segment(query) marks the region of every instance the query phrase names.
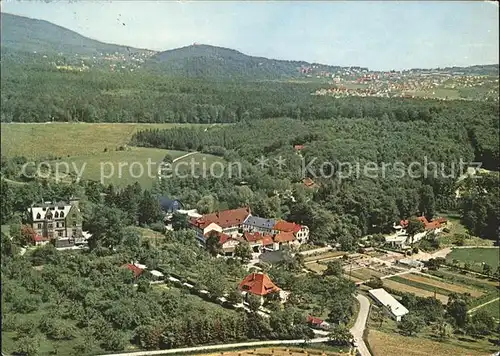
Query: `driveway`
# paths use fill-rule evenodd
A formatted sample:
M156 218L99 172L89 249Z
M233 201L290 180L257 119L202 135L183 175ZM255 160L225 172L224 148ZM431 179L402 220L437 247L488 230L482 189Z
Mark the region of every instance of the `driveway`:
M359 301L360 305L358 316L354 325L350 330L351 333L356 340L357 340L358 346L357 348L362 356L371 356L370 352L367 347L363 339L363 333L365 329L368 316L370 308L370 303L367 297L363 295L359 294L355 297Z

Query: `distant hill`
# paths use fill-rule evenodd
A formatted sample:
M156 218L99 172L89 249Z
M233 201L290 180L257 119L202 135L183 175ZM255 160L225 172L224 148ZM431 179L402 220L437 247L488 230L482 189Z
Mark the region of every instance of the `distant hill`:
M2 52L12 54L18 52L51 54L56 53L88 55L93 55L117 52L121 54L127 54L131 52L142 52L147 50L138 49L130 47L104 43L90 39L70 30L43 20L33 19L1 12L1 42Z
M302 61L291 61L270 59L266 58L249 56L235 50L221 47L194 44L186 47L161 52L149 58L146 62L147 67L174 75L193 77L206 77L229 78L249 77L257 79L275 79L297 76L308 67L312 74L321 71L334 73L343 67L309 63Z

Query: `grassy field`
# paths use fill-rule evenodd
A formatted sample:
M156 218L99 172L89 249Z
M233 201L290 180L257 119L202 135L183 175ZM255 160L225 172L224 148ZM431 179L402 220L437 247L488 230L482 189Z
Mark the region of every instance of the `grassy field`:
M437 271L429 271L429 273L435 276L470 286L475 286L484 289L490 289L495 287L500 284L496 281L487 279L486 277L482 277L470 275L466 275L452 270L451 268L446 267L442 267Z
M373 269L367 268L362 268L360 269L352 270L352 272L348 269L346 270L346 274L351 274L352 276L357 278L361 280L368 280L371 278L375 278L384 276L384 273L382 273Z
M411 293L421 297L434 297L434 296L444 304L446 304L449 298L445 295L437 293L436 294L432 291L431 291L395 281L390 279L383 279L383 286L397 291Z
M478 309L476 311L482 310L485 311L491 315L498 320L500 319L500 300L497 300L493 302L486 305L485 306Z
M376 330L369 330L368 342L375 356L397 355L414 356L425 356L429 355L438 356L461 355L464 356L488 355L494 351L483 351L475 349L465 348L464 345L455 345L451 343L446 343L438 342L422 338L402 336L396 333L387 333Z
M316 262L310 262L312 263L308 263L305 265L307 269L319 274L322 274L327 268L327 266L323 264L320 264Z
M122 146L127 145L135 132L146 129L157 128L169 128L183 126L192 126L196 124L141 124L133 123L129 124L119 123L96 124L88 123L58 123L38 124L24 123L8 124L2 123L0 127L1 131L1 146L2 154L7 157L18 156L24 156L30 159L37 159L51 157L55 158L102 153L106 149L111 152Z
M197 354L200 356L248 356L252 355L259 356L275 355L280 356L321 355L330 356L335 356L340 355L342 350L337 347L333 347L326 344L315 344L310 347L302 348L297 346L279 347L266 347L250 349L243 349L231 351L225 351L202 354ZM347 353L347 348L343 351Z
M408 284L416 286L429 286L428 290L433 291L435 287L439 293L444 294L448 294L453 292L458 293L470 293L472 297L479 297L484 294L477 289L471 288L457 284L448 283L444 281L439 279L416 274L406 274L397 277L399 278L393 280L395 280L404 283L410 282Z
M114 151L66 158L52 162L52 172L55 172L56 166L59 165L59 172L67 173L69 167L69 171L74 173L83 172L82 177L84 179L99 181L106 185L111 183L116 186L123 186L139 182L143 188L151 188L153 182L157 179L159 164L167 153L174 159L181 158L173 164L171 173L181 177L191 172L191 166L195 172L200 172L205 171L209 174L209 169L214 162L224 162L222 158L206 154L196 153L190 155L182 158L188 152L149 148L135 147L127 147L126 151ZM217 175L220 171L220 166L215 166L214 171Z
M448 223L446 227L449 231L448 233L444 232L439 235L440 248L453 246L456 240L454 236L456 234L462 234L471 237L464 240L464 246L493 246L494 239L483 239L476 236L471 236L465 226L461 223L459 215L454 214L450 214L445 213L443 214L438 214L448 219Z
M482 262L486 263L492 267L492 271L496 271L499 265L500 251L498 247L496 248L475 248L457 249L453 249L451 253L445 258L450 261L455 259L463 263L469 263L472 269L482 272Z

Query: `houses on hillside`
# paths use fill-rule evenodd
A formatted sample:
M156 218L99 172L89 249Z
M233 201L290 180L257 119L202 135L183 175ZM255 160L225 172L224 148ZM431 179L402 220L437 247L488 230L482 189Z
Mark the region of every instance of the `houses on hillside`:
M429 222L425 216L421 216L416 218L424 224L424 231L416 234L413 238L413 241L411 241L411 237L407 234L406 229L408 225L409 221L407 220L401 220L398 224L394 224L393 228L394 232L393 234L385 237L386 243L390 245L394 248L401 248L403 249L411 247L412 242L415 243L419 241L427 235L430 234L436 235L441 232L447 223L447 219L440 217L435 219Z
M69 202L62 201L53 203L51 202L45 202L41 204L31 206L27 211L27 218L35 233L34 241L35 245L42 245L52 241L54 242L56 247L62 247L71 246L81 243L85 243L88 236L82 230L82 214L78 205L78 199L70 199Z
M251 215L250 207L236 209L221 211L214 213L204 215L198 218L193 218L189 221L192 227L197 233L197 236L200 242L205 244L207 239L213 235L218 237L224 255L229 257L233 256L236 246L241 243L248 243L252 249L253 253L261 253L267 250L279 250L284 246L297 246L309 240L309 227L282 220L277 220L264 218Z

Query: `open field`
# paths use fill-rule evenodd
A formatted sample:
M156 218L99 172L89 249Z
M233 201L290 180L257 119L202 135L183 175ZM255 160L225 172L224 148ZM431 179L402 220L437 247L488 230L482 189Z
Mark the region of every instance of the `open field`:
M69 172L83 172L83 179L100 181L104 184L112 184L116 186L123 186L139 182L143 188L151 188L153 182L157 179L159 164L167 153L174 159L184 156L188 152L138 147L129 147L123 151L114 151L75 157L71 157L52 162L53 172L59 163L59 172L67 172L64 163L68 164ZM212 163L217 162L224 162L222 158L206 154L198 153L194 153L175 162L171 171L165 173L184 175L191 171L191 166L195 172L207 171ZM220 167L215 166L214 171L217 175L220 171Z
M479 237L469 235L469 231L467 229L460 220L460 216L456 214L445 213L437 215L447 218L448 219L448 223L446 227L450 232L442 232L439 236L440 247L449 247L453 246L456 240L454 236L458 234L469 236L464 242L464 246L493 246L494 239L483 239Z
M312 263L307 263L306 266L307 269L312 271L313 272L321 274L327 269L327 266L324 264L320 264L316 262L310 262Z
M311 347L301 348L297 346L283 347L266 347L251 349L245 349L213 353L201 354L197 354L200 356L248 356L252 355L257 356L276 355L281 356L290 356L313 355L335 356L341 354L332 350L339 349L337 348L323 344L316 344ZM345 352L349 351L346 348Z
M476 312L482 310L480 311L485 311L494 317L495 319L500 320L500 300L497 300L493 302L488 304L483 307L477 309Z
M496 271L499 265L500 251L498 247L494 248L473 248L453 249L452 252L445 258L449 261L455 259L463 263L469 263L472 269L482 272L482 263L484 262L492 267L492 271Z
M378 278L384 276L385 274L376 270L369 268L365 268L357 269L350 271L349 272L349 268L348 267L345 271L346 274L351 274L352 276L357 278L361 280L368 280L371 278Z
M448 296L436 293L423 289L412 286L389 279L385 279L383 282L383 286L396 291L404 292L408 293L412 293L418 296L425 297L435 297L443 303L446 304L448 300Z
M442 267L437 271L429 271L430 274L452 281L457 281L457 282L471 286L472 285L481 288L485 289L489 289L499 286L499 281L490 280L485 277L467 275L454 271L447 267Z
M135 132L146 129L161 128L165 129L182 126L192 126L196 124L144 124L132 123L128 124L122 123L49 123L45 124L25 123L2 123L0 127L2 140L1 145L2 154L7 157L24 156L30 159L37 159L50 157L54 158L102 153L106 149L111 152L119 147L127 145Z
M466 348L459 345L455 345L448 343L437 342L423 338L411 337L402 336L396 333L387 333L375 330L369 330L368 342L375 356L397 355L414 356L425 356L429 355L438 356L461 355L466 356L487 355L493 352L484 352L479 350Z
M401 279L416 282L420 284L428 285L432 288L434 287L451 292L460 293L470 293L472 297L478 297L484 294L483 293L473 288L469 288L461 285L449 283L439 280L436 278L427 277L422 275L415 274L407 274L400 276Z

